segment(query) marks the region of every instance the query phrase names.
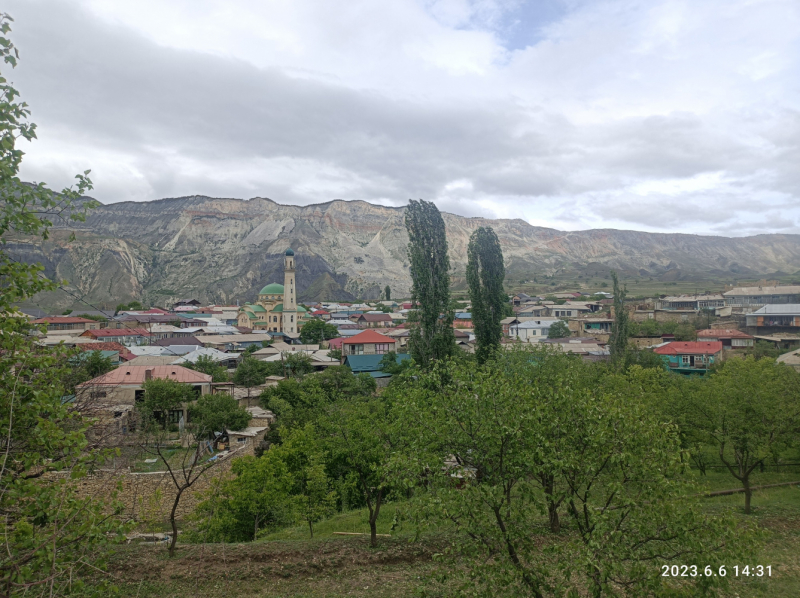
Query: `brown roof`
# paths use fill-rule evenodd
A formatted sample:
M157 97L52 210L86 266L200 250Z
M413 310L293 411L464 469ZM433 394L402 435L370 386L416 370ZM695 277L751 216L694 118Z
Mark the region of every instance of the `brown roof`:
M91 386L103 384L110 385L132 384L141 385L145 382L146 371L152 371L152 378L158 378L169 379L184 383L208 383L212 382L212 376L205 374L177 365L149 366L131 366L123 365L118 368L83 384Z
M87 323L94 323L94 320L80 317L50 316L35 320L34 319L33 324L64 324Z
M150 333L146 330L141 328L133 328L109 329L103 329L87 330L82 336L102 337L121 336L145 336L149 337Z
M698 341L705 338L724 339L731 339L735 338L742 339L752 339L752 336L735 329L710 329L708 330L701 330L697 332Z
M372 330L366 330L344 341L343 344L353 344L376 343L396 343L396 340Z
M387 314L361 314L357 319L368 322L382 322L391 321L391 317Z

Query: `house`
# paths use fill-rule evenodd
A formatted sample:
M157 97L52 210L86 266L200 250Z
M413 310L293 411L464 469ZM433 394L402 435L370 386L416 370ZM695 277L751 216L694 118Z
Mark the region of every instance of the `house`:
M786 330L773 330L773 332L796 332L800 331L800 303L795 303L791 304L768 304L753 312L746 315L746 323L747 327L760 328L768 327L773 329L778 328Z
M193 336L188 336L180 335L178 336L165 338L152 342L151 345L156 346L169 347L175 345L182 345L180 346L192 345L196 347L201 347L203 346L202 342Z
M509 336L523 342L534 343L547 338L553 321L530 320L509 325Z
M49 316L32 321L33 325L47 325L47 334L62 333L80 335L83 331L98 329L100 328L100 323L94 320L80 317L66 316Z
M381 355L396 350L396 340L372 330L367 330L344 340L342 344L343 356L354 355Z
M115 351L117 354L120 362L127 362L135 358L135 356L130 350L120 343L114 342L102 342L95 341L76 345L80 351L93 351L97 350L102 351Z
M788 366L794 368L798 372L800 372L800 350L796 350L789 353L784 354L778 357L777 360L778 363L783 363Z
M559 318L568 317L576 317L581 314L591 312L591 308L584 304L576 305L565 304L563 305L551 305L547 306L548 315Z
M382 367L380 363L384 355L372 354L374 355L349 355L344 358L343 364L349 367L355 375L366 373L377 379L387 379L391 377L391 374L382 371ZM410 359L410 354L396 354L396 363L400 364L404 361ZM379 381L380 386L386 385Z
M262 347L264 343L272 342L273 335L262 333L254 333L252 334L211 335L200 335L195 338L201 342L203 346L215 348L224 351L242 350L252 345Z
M355 317L355 322L362 328L371 328L392 326L392 319L389 314L381 313L364 313Z
M86 337L106 342L115 342L127 346L132 346L141 345L149 342L151 337L150 333L146 329L136 328L129 329L125 328L115 329L108 328L104 329L93 329L87 330L80 335Z
M578 320L582 328L583 332L590 334L610 334L613 323L613 320L608 318L586 318Z
M708 330L701 330L697 332L697 341L720 341L725 349L736 349L740 348L753 347L754 343L754 338L746 333L733 329L712 329Z
M720 359L723 347L722 341L714 341L682 342L674 341L657 347L652 351L661 356L668 368L672 371L683 374L704 374L712 364Z
M173 304L173 311L179 307L184 308L188 307L193 308L199 307L201 304L198 300L194 299L181 299Z
M517 310L516 312L518 316L527 317L539 317L544 316L548 314L548 306L544 305L526 305Z
M720 294L705 294L701 295L691 295L669 296L655 300L655 310L687 310L696 312L702 309L716 309L725 305L725 298Z
M311 312L311 316L324 321L329 321L331 318L331 313L323 309L319 309Z
M329 351L330 350L342 350L342 344L345 339L340 337L338 338L331 339L327 341Z
M211 359L220 365L228 369L235 369L238 363L239 353L226 353L213 348L196 348L195 350L175 359L170 363L178 365L195 364L201 357L205 357Z
M122 416L126 411L121 408L126 406L133 408L137 402L144 399L143 385L148 380L156 378L172 380L191 387L195 396L211 394L212 376L177 365L153 366L132 366L124 365L112 371L77 386L76 393L98 405L115 409ZM166 414L167 422L177 424L182 417L188 422L188 404Z
M549 339L545 339L541 341L544 344L553 346L564 352L580 356L582 360L592 362L609 360L610 352L605 343L591 337L565 337L567 338Z
M723 293L726 306L743 307L758 307L766 305L791 304L795 304L800 303L800 285L769 286L765 285L761 285L756 287L744 287L734 288Z

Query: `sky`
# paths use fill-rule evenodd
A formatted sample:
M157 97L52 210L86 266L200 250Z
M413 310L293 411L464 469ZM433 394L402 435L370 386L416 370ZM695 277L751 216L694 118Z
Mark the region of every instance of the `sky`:
M413 197L434 201L441 210L470 217L521 218L534 225L567 230L609 228L735 236L769 233L800 233L800 2L794 0L321 0L6 0L2 9L13 17L11 38L21 53L18 68L1 67L31 108L39 140L19 145L26 153L20 176L58 188L71 184L74 174L91 168L92 195L104 203L196 195L240 198L267 197L279 203L306 205L344 198L400 207Z

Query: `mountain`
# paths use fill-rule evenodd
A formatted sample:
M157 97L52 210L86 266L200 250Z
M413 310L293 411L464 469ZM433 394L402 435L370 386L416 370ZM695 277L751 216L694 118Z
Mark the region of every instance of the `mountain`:
M230 303L252 301L260 288L271 282L283 282L282 255L288 246L296 251L298 296L305 300L376 299L385 285L390 285L394 297L408 296L410 284L405 248L407 241L403 220L404 209L379 206L360 201L335 201L311 206L282 205L268 199L237 200L196 196L143 202L129 202L104 205L92 211L84 223L70 223L55 229L49 240L12 239L6 247L17 260L43 263L47 276L68 280L67 290L99 307L112 307L122 300L141 299L162 306L177 298L194 297L207 302ZM493 226L503 247L509 279L515 280L562 273L580 273L582 277L603 276L613 267L629 276L649 276L661 280L755 277L774 272L796 272L800 267L800 235L765 235L737 238L611 230L565 232L531 225L521 220L493 220L444 214L456 288L463 283L469 235L479 226ZM76 299L61 291L36 297L36 304L52 308L72 307Z

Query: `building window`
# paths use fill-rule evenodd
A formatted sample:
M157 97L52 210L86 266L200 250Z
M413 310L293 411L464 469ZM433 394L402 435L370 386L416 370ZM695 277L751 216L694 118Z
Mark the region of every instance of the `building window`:
M683 365L688 365L690 362L690 356L686 355L682 355L684 356L681 356L681 361Z
M142 389L138 389L140 390L135 390L135 402L139 402L144 400L145 391Z
M375 353L378 354L383 354L388 352L389 350L389 344L387 343L385 344L376 344L375 347Z
M290 317L290 322L294 323L292 322L294 322L294 318L292 314Z
M360 355L364 354L364 345L362 344L354 344L349 346L350 351L349 354L354 355Z
M168 423L173 424L178 424L183 415L183 410L178 409L174 410L170 410L167 417Z

